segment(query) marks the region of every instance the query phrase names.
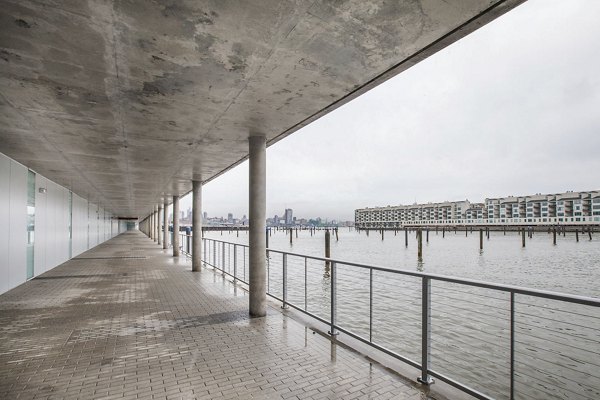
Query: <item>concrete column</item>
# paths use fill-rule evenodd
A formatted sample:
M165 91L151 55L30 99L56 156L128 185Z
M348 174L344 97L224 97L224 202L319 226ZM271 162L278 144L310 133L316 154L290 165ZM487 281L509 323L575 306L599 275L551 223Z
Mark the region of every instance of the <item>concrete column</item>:
M150 239L154 240L154 212L152 212L149 217L149 235Z
M254 136L249 138L249 314L253 317L266 316L266 139L262 136Z
M155 206L154 219L154 241L157 242L158 240L158 208L159 207Z
M179 244L179 196L173 196L173 256L178 257L180 253Z
M192 271L197 272L201 270L201 260L202 255L201 251L202 245L202 203L201 199L202 193L202 182L194 180L192 183L193 184L192 213L192 223L193 227L192 242Z
M161 216L163 212L162 205L159 205L158 208L157 221L157 225L158 227L157 232L158 244L161 245L162 243L162 239L161 226L162 228L161 221L162 221Z
M163 223L164 227L163 238L162 244L163 242L163 249L167 249L168 247L168 213L167 215L168 203L166 199L164 200L163 209Z

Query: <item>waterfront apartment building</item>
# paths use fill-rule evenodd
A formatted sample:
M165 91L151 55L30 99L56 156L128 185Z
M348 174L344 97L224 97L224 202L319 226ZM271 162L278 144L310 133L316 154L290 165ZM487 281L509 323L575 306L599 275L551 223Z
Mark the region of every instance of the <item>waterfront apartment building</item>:
M355 223L357 228L395 228L407 226L432 225L585 225L600 225L600 191L572 192L555 194L539 194L523 196L511 196L500 198L487 198L484 203L471 203L467 200L452 202L433 203L366 208L355 210Z

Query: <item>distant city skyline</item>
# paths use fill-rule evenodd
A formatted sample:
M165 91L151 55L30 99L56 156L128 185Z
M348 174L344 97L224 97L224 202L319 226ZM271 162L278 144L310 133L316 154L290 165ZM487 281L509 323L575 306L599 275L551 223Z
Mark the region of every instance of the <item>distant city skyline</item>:
M597 174L590 172L600 170L600 112L600 53L595 51L600 33L596 18L600 13L600 2L586 1L531 0L362 96L267 149L267 215L279 214L288 207L300 214L340 220L352 220L355 209L369 206L451 201L506 196L516 193L553 193L588 190L597 186ZM213 214L248 214L248 168L246 162L205 185L203 195L203 210Z

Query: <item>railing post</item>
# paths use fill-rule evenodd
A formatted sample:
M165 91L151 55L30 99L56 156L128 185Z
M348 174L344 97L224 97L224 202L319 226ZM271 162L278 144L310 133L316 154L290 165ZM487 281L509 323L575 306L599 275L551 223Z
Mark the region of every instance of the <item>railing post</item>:
M515 304L514 299L515 295L512 291L510 294L510 400L514 400L514 371L515 341Z
M284 253L283 256L283 301L282 308L284 309L288 308L287 305L287 254ZM292 234L290 230L290 235Z
M336 322L336 263L331 261L330 285L331 283L330 290L330 304L331 308L330 313L330 331L327 333L333 336L338 335L335 328Z
M234 284L236 283L237 279L237 246L238 245L234 244L234 274L233 272L234 278Z
M222 265L222 269L221 269L223 277L225 274L225 242L221 242L222 250L222 255L221 253L222 259L221 258Z
M428 375L430 354L431 332L431 282L429 277L423 275L422 280L422 345L421 376L416 380L425 385L433 384L433 379Z
M207 240L203 238L203 250L202 257L207 257L207 251L206 253L207 247ZM203 264L206 265L206 261L204 260L200 260L203 261Z
M369 267L369 342L372 342L372 336L373 316L373 269Z
M213 268L217 269L216 260L216 243L218 243L214 240L212 241L213 251Z
M307 306L307 263L307 257L304 257L305 262L304 265L304 308L307 312L308 311Z

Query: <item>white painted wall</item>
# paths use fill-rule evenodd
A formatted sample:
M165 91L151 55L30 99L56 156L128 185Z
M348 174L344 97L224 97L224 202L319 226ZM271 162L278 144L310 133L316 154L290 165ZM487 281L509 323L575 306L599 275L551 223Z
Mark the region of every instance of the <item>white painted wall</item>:
M120 233L120 221L113 219L109 212L72 193L72 241L69 237L69 224L71 217L69 202L71 194L69 190L36 173L35 208L34 277L43 273ZM27 278L26 260L27 232L27 186L28 168L0 153L0 294L5 292L25 282ZM46 188L45 192L40 192L39 188ZM71 243L71 254L68 253Z

